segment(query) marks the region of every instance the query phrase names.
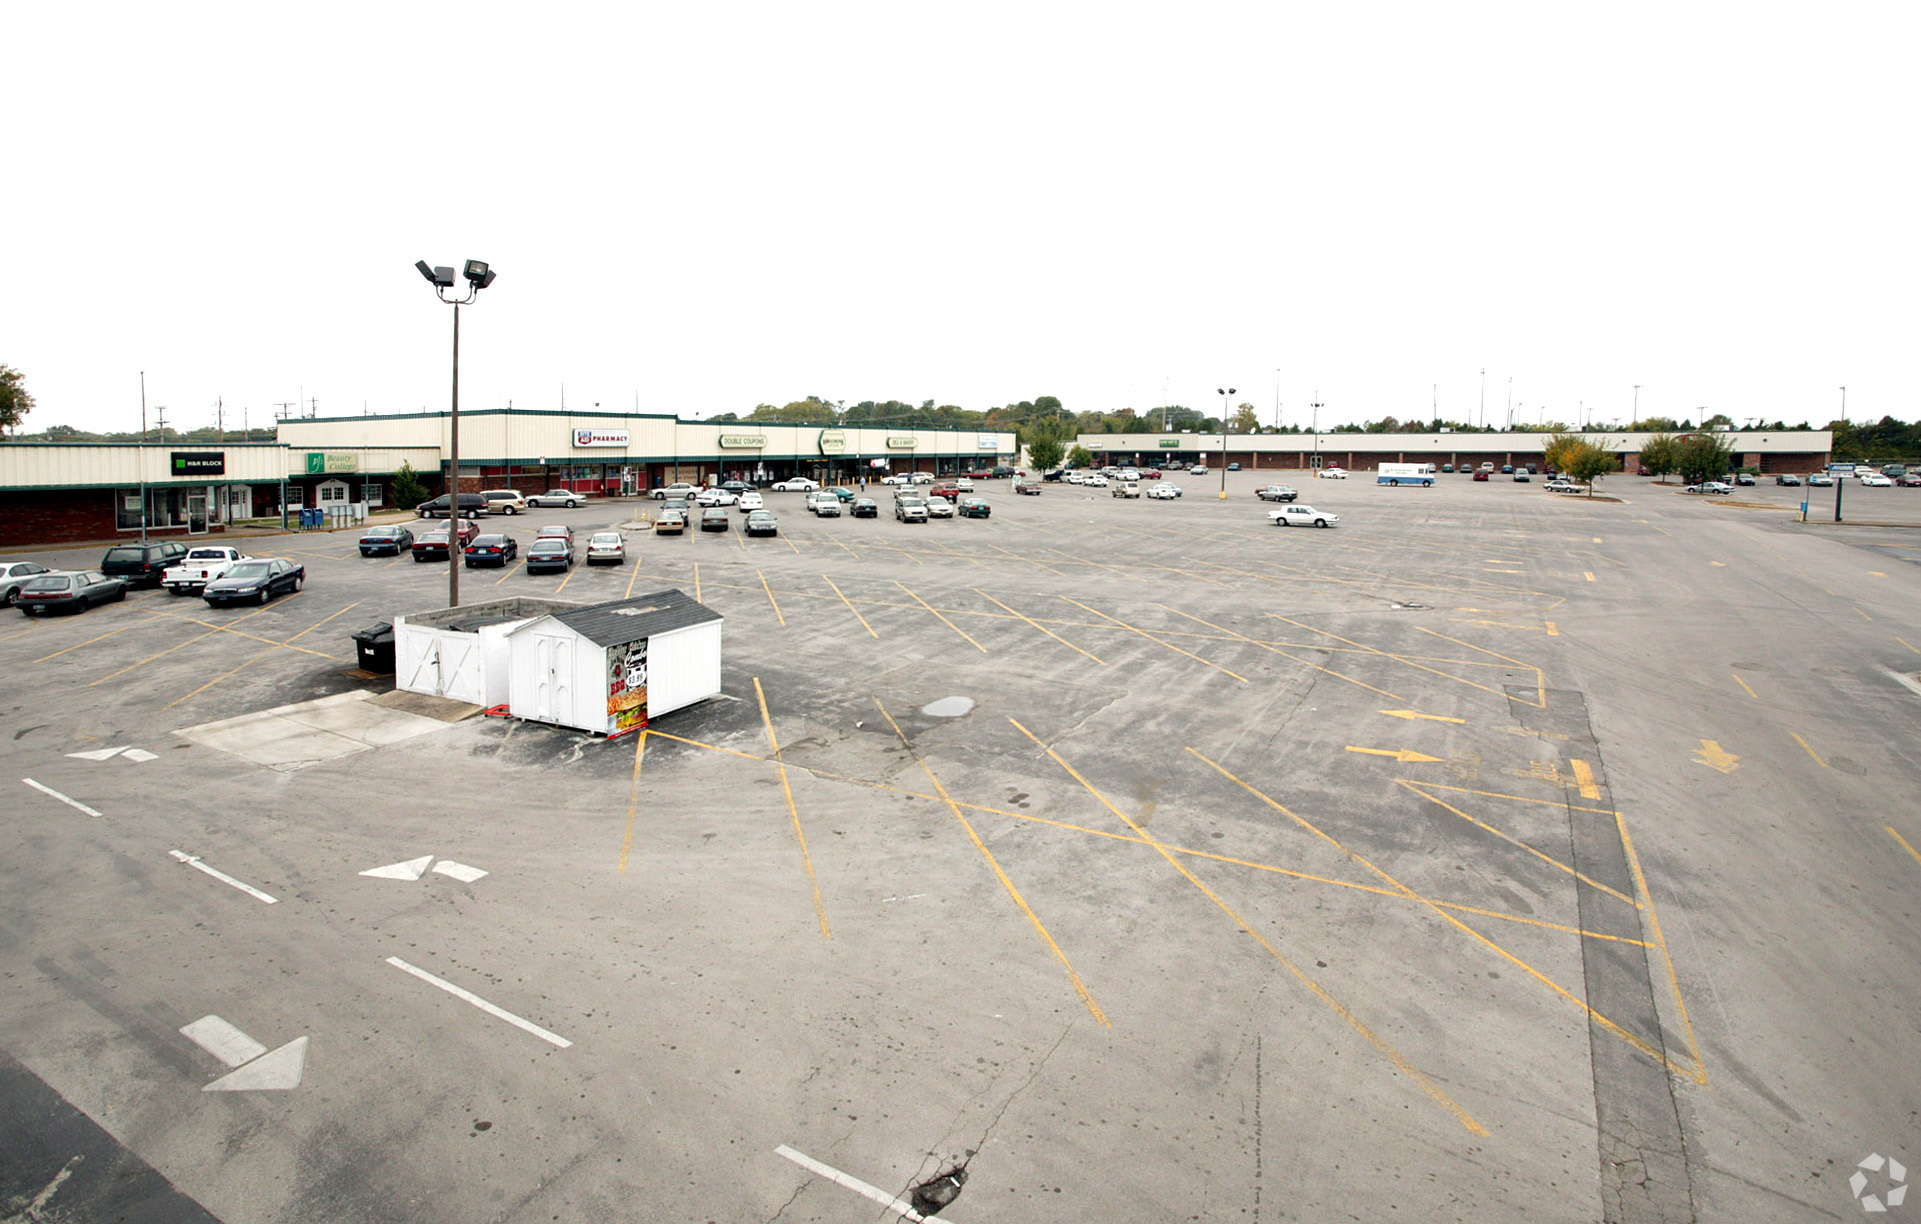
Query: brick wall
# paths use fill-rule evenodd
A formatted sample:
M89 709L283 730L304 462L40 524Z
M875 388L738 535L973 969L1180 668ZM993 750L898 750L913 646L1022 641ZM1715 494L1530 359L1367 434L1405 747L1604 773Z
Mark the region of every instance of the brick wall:
M0 492L0 549L115 539L121 534L116 528L115 491L104 489L10 491Z

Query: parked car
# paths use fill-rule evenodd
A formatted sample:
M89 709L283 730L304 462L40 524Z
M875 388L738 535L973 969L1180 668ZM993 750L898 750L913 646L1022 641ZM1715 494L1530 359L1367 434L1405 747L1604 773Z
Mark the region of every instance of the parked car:
M1584 487L1573 482L1556 478L1547 481L1544 486L1545 491L1560 493L1571 493L1584 491Z
M927 497L932 498L943 498L951 501L958 499L962 492L957 483L953 482L941 482L933 485L927 491Z
M518 557L518 549L516 541L504 535L490 534L478 536L464 548L464 567L469 568L484 564L504 568L507 562Z
M926 501L928 518L953 518L955 514L955 504L947 499L936 498Z
M1452 474L1455 470L1454 464L1450 463L1443 463L1441 466L1441 472L1445 474Z
M549 508L555 507L571 509L577 508L588 500L587 495L574 490L564 489L553 489L526 497L525 502L528 507Z
M171 541L113 545L107 550L98 568L105 576L125 579L129 586L158 586L167 568L178 563L188 551L184 545Z
M1151 480L1157 480L1162 479L1163 474L1160 469L1150 468L1139 472L1140 479Z
M1753 475L1745 472L1736 474L1734 484L1738 486L1754 486L1757 482Z
M752 486L744 481L731 480L722 483L719 487L723 490L734 494L738 497L743 496L752 490Z
M1921 472L1910 471L1900 478L1899 483L1904 487L1921 487Z
M472 518L488 513L488 504L481 493L460 493L458 504L458 516L464 518ZM449 516L449 497L445 494L420 504L416 508L417 515L423 519L444 518Z
M1797 487L1801 485L1801 480L1796 474L1778 474L1774 477L1774 481L1777 486L1788 486Z
M406 526L377 526L365 530L359 540L359 550L363 558L388 553L397 557L403 552L410 551L414 545L414 533Z
M1719 495L1731 494L1733 490L1731 486L1719 481L1708 481L1701 484L1686 486L1682 492L1690 494Z
M495 514L516 515L528 507L528 503L521 491L511 490L483 490L480 495L486 501L489 513Z
M842 513L840 499L831 492L824 490L816 490L808 495L807 506L817 517L840 517Z
M857 498L850 509L851 517L878 517L878 504L873 498Z
M934 482L934 478L933 474L925 472L910 473L909 484L930 484Z
M304 566L286 559L274 558L251 558L234 565L223 575L208 584L201 595L212 607L241 602L252 602L264 605L275 596L299 591L304 583Z
M15 603L26 617L53 611L82 612L99 603L123 601L129 584L126 580L95 571L66 572L49 570L27 578L20 590Z
M1472 480L1478 482L1488 481L1492 475L1487 469L1478 469L1472 473Z
M1196 476L1202 476L1207 474L1208 470L1204 464L1193 464L1188 469L1188 474Z
M535 540L527 552L525 568L529 574L551 570L569 571L575 560L575 551L571 538L556 536L546 536Z
M976 496L963 496L957 506L957 512L960 517L975 518L987 518L991 516L991 505L983 498Z
M894 514L898 521L907 522L926 522L928 518L928 502L916 496L901 496L896 498Z
M655 488L649 493L654 500L692 499L699 491L697 487L689 483L679 482Z
M541 539L553 538L565 540L571 549L574 542L574 533L572 528L564 524L549 524L541 526L537 531L536 538Z
M1318 478L1345 480L1349 477L1347 472L1338 466L1320 469L1316 474Z
M1862 487L1894 487L1893 479L1879 473L1869 472L1861 476L1859 482Z
M1287 505L1267 512L1267 517L1275 524L1281 526L1308 525L1324 528L1337 524L1340 520L1337 514L1319 511L1308 505L1296 503Z
M190 548L180 561L163 572L162 586L175 596L200 593L209 582L223 574L233 563L249 558L239 547L226 545L203 545Z
M764 498L760 492L750 489L738 495L737 508L743 513L764 508Z
M1117 498L1133 498L1138 499L1141 495L1140 485L1136 482L1132 482L1122 479L1113 483L1110 492L1111 496Z
M1524 468L1516 470L1513 474L1512 478L1514 482L1526 483L1532 481L1529 472Z
M590 566L601 564L622 565L625 558L624 539L619 531L595 532L589 539L585 556L586 563Z
M29 578L55 572L48 567L37 563L20 561L16 562L0 562L0 603L7 607L15 606L22 585Z
M773 491L788 492L812 492L821 488L818 482L805 477L796 476L783 481L777 482L770 486Z
M990 473L991 477L996 478L1010 478L1019 474L1015 468L1007 465L1000 465L993 468Z
M1108 487L1109 482L1106 476L1098 473L1090 473L1083 476L1079 483L1085 487Z
M723 507L707 507L700 512L699 529L703 532L717 531L724 532L731 530L731 517Z
M895 486L901 486L906 485L909 481L907 474L891 474L882 478L880 483L884 485Z
M965 480L984 479L992 478L993 473L991 468L979 468L969 470L963 473L960 478Z
M1834 484L1832 477L1825 473L1816 472L1809 475L1806 482L1809 487L1830 487Z
M703 507L720 507L736 505L739 500L739 495L723 488L708 488L700 491L693 499L696 505Z
M1183 491L1179 485L1168 482L1164 482L1149 489L1146 495L1149 499L1168 500L1176 499L1182 496Z
M1290 486L1282 484L1271 484L1257 491L1256 495L1260 500L1278 502L1291 502L1298 499L1298 492Z
M778 519L773 511L763 509L749 512L744 525L745 534L749 537L761 535L778 535Z
M654 530L657 535L672 534L684 534L686 523L685 512L678 509L668 508L660 511L654 518Z
M1017 481L1012 487L1016 494L1039 496L1042 492L1042 484L1030 480L1028 481Z
M449 528L437 528L416 539L412 555L417 563L431 561L446 560L450 559ZM478 529L472 522L460 521L452 527L453 543L452 547L463 550L478 534Z

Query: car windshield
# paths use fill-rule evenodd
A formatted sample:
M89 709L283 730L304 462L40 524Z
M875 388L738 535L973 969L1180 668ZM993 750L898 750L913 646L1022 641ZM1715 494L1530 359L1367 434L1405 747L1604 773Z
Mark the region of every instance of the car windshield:
M565 541L554 539L543 539L535 542L530 552L541 554L559 554L564 553L568 550Z
M505 537L489 535L476 537L471 546L477 548L497 548L504 544Z
M265 578L268 574L270 569L269 563L264 561L238 563L228 570L228 577L238 579Z
M616 533L597 533L592 538L591 542L597 546L619 545L622 541L621 536Z
M23 589L27 591L52 591L65 590L70 587L72 580L70 576L62 575L50 575L35 578L26 584Z
M390 527L371 528L367 533L367 538L389 538L397 535L399 529Z

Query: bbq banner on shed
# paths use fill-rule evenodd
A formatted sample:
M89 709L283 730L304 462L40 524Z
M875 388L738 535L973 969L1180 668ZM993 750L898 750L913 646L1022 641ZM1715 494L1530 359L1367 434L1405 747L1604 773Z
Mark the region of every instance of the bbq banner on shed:
M609 735L617 735L644 728L647 724L647 670L648 638L608 648L608 697Z

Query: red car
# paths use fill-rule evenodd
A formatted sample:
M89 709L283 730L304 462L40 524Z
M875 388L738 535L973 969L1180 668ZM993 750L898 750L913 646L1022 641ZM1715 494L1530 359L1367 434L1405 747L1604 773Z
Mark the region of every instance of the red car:
M1475 470L1472 476L1473 481L1487 481L1490 477L1490 473L1485 470Z
M1162 473L1159 469L1149 468L1140 471L1139 476L1143 479L1152 479L1157 480L1162 478Z
M936 483L928 489L929 496L943 497L951 502L957 501L961 494L958 485L951 482Z
M448 527L437 527L416 539L413 551L414 561L419 562L449 560ZM478 528L470 519L455 520L456 546L462 550L478 536Z
M966 478L973 479L993 479L993 471L983 469L981 470L974 470L963 473Z

